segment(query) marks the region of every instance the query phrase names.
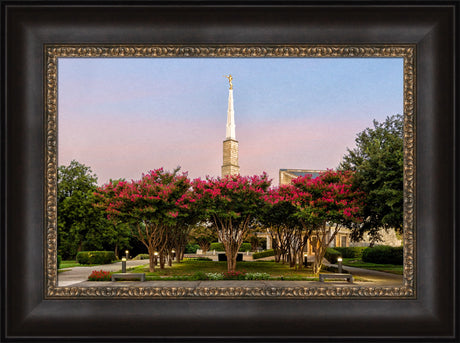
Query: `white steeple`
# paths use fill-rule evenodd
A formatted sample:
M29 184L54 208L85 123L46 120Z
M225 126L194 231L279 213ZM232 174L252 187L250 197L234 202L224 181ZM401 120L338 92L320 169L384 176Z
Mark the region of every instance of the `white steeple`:
M236 139L235 132L234 110L233 105L233 89L231 88L229 89L228 104L227 118L226 133L226 139Z

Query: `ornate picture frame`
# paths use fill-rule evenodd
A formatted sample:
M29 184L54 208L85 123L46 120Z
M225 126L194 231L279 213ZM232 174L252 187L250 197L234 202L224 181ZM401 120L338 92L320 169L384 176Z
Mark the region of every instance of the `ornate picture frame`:
M456 284L458 266L456 226L458 221L457 182L458 152L455 147L458 124L455 109L458 90L454 87L457 70L455 55L458 3L439 1L417 5L411 2L379 2L374 4L350 2L297 2L286 4L270 0L264 4L235 2L159 2L141 1L131 5L117 2L91 3L86 2L57 4L53 2L28 3L2 0L2 115L1 119L2 287L2 340L157 341L336 341L458 341L455 300L458 295ZM52 62L53 48L70 49L68 53L78 46L86 49L75 53L100 54L111 48L128 55L140 51L129 47L164 47L167 54L176 45L183 54L197 53L196 47L250 47L257 49L273 46L321 48L319 54L342 48L350 54L365 53L361 48L407 49L414 54L413 69L408 72L411 95L405 99L406 120L406 141L415 145L406 159L405 182L414 192L405 196L405 224L415 228L408 240L411 251L405 256L405 286L391 293L380 289L361 294L327 294L320 290L315 295L309 291L287 290L287 296L271 290L207 290L201 295L171 288L161 295L161 290L124 289L116 290L103 288L81 293L78 288L56 288L56 271L53 266L56 236L55 223L56 162L53 158L56 140L53 94Z
M158 46L140 45L86 46L82 45L72 46L46 46L46 87L45 94L47 132L46 159L48 167L46 173L47 186L46 190L47 208L47 238L46 253L47 297L135 297L166 298L237 297L252 298L256 297L277 298L292 297L297 299L317 297L340 298L367 297L390 298L415 298L415 200L415 99L416 85L415 46L394 45L372 46L298 45L271 45L253 46L249 45L211 46ZM325 58L329 57L340 58L403 58L404 62L403 72L404 86L404 204L404 277L402 287L376 286L360 286L326 285L322 287L310 286L286 287L281 284L277 287L257 286L232 287L218 286L193 287L175 286L162 286L161 282L154 286L100 286L84 287L76 285L64 287L57 287L57 220L56 216L57 182L57 122L59 117L57 107L58 95L58 58L105 58L163 58L167 57L184 58L190 57L213 58L225 57L240 58L244 57L263 58L289 57L294 58Z

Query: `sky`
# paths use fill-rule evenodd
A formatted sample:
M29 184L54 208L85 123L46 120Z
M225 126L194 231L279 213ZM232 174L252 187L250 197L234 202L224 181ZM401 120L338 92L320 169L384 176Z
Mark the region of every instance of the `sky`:
M101 185L112 179L136 180L150 170L162 167L169 171L179 166L192 178L221 175L223 142L225 138L228 100L228 81L223 75L233 75L233 84L236 138L239 142L239 162L241 175L252 175L267 172L274 185L278 184L279 169L336 169L349 148L354 148L356 135L368 127L372 127L374 119L382 123L388 115L403 114L403 58L58 58L58 165L68 165L74 159L90 167Z

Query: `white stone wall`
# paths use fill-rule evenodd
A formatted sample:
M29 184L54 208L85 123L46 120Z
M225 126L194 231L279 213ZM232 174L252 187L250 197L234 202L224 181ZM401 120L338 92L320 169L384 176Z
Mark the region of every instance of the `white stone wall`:
M238 174L240 172L240 168L238 162L238 141L232 139L228 139L223 142L223 159L222 172L222 176Z

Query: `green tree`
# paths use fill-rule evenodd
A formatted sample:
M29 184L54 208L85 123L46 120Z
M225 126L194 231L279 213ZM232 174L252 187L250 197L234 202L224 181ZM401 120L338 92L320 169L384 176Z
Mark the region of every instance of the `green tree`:
M67 166L60 166L58 169L57 210L58 232L58 250L61 255L67 258L75 256L77 252L82 250L83 244L89 231L97 226L103 225L101 212L93 207L94 197L93 193L96 188L97 177L92 172L90 168L74 160Z
M373 122L374 127L366 129L358 134L356 140L356 148L347 150L348 154L344 156L339 168L343 170L350 170L355 171L355 178L354 185L365 193L365 198L363 212L364 223L352 232L352 236L354 240L362 239L364 233L368 233L371 237L378 238L378 232L380 228L388 229L393 228L402 233L403 225L403 116L399 114L387 117L383 123Z
M211 243L218 240L216 229L214 229L210 223L202 223L194 226L190 234L191 242L198 244L205 254L209 250Z

